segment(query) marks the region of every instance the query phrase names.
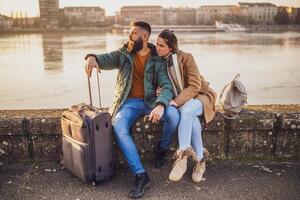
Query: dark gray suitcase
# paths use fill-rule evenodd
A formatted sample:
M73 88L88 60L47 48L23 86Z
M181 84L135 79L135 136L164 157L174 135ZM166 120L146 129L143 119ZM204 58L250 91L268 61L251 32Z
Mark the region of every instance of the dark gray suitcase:
M113 141L112 137L113 133L110 114L102 109L99 109L92 106L92 100L91 93L90 80L88 77L90 100L91 105L81 104L75 105L62 113L61 120L61 125L63 134L62 139L62 149L63 153L62 164L69 170L84 181L87 182L96 183L103 180L109 180L114 174L114 158ZM97 72L99 103L101 108L100 96L99 76Z

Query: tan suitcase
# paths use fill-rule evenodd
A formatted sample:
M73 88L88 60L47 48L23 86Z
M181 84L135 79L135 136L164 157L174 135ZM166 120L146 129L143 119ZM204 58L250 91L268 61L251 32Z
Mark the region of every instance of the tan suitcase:
M114 162L113 137L113 132L110 114L106 111L92 106L90 79L88 78L90 97L90 101L91 105L84 104L84 103L72 106L69 110L62 113L61 120L61 125L63 134L62 139L62 147L63 157L61 163L69 170L84 181L97 183L103 180L109 180L114 174ZM97 72L99 99L100 108L101 107L100 96L99 78Z

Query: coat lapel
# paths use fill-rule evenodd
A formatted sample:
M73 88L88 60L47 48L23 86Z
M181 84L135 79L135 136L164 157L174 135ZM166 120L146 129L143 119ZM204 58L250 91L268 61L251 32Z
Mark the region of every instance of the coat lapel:
M181 52L179 51L177 54L178 63L180 71L181 76L182 84L184 87L185 88L186 87L185 82L185 80L183 72L183 63L182 65L183 61L183 57Z

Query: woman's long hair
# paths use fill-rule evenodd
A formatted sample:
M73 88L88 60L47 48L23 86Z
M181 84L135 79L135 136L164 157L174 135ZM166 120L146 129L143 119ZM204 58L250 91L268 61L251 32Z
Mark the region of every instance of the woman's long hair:
M172 49L172 53L176 53L178 50L178 41L176 35L175 35L173 30L166 29L161 32L160 33L158 36L159 37L163 39L164 39L164 40L168 46L168 47Z

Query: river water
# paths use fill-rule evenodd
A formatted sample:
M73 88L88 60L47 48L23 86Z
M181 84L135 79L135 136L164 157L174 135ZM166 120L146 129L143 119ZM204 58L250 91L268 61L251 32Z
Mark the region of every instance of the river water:
M43 34L0 34L0 109L27 109L50 108L65 108L80 102L89 102L87 78L84 72L84 56L88 53L100 54L118 49L127 39L127 35L106 33L99 34L95 33L47 33ZM240 80L245 84L248 92L248 104L293 104L300 103L300 33L291 32L283 33L209 33L177 34L179 41L179 48L193 54L202 75L209 81L212 88L219 94L223 86L231 80L237 73L241 74ZM100 75L100 82L102 105L106 107L111 104L117 71L103 71ZM97 102L95 75L92 81L94 93L94 102ZM151 35L151 42L155 43L156 33Z

